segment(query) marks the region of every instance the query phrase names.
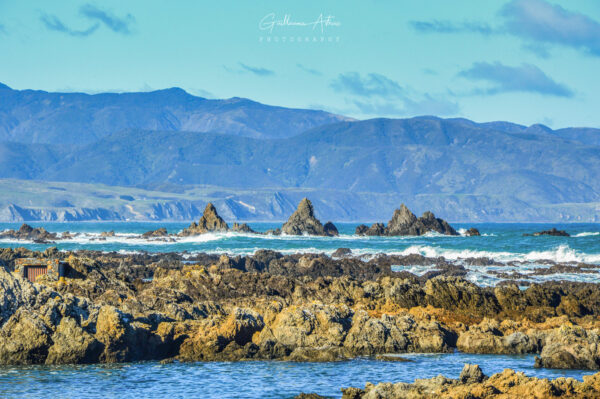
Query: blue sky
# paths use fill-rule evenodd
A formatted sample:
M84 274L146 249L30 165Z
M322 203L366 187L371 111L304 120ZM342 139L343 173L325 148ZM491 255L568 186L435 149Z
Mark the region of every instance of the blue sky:
M524 124L543 123L552 127L579 126L600 127L600 1L594 0L547 1L543 0L453 1L442 0L402 1L395 0L209 1L12 1L0 0L0 81L16 89L39 89L51 91L145 91L178 86L193 94L213 98L246 97L265 103L291 107L318 108L363 119L376 116L403 117L430 114L448 117L460 116L479 121L506 120Z

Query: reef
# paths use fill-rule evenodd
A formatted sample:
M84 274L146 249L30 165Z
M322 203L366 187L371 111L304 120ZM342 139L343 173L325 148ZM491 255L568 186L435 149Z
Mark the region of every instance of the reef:
M518 353L537 353L536 367L599 369L600 362L598 335L600 308L600 291L597 284L560 282L535 283L522 291L514 282L483 288L463 279L464 268L441 258L381 255L368 260L348 255L333 258L320 254L283 255L273 251L261 250L250 256L163 254L127 255L89 251L61 252L51 248L41 253L21 249L0 249L0 337L0 364L108 363L147 360L211 361L216 360L279 359L298 361L331 361L356 357L419 352ZM32 283L11 271L19 258L60 259L69 265L66 282L49 275L40 276ZM419 276L406 272L393 272L391 265L412 265L416 263L429 264L437 271ZM470 259L470 263L486 263L481 259Z

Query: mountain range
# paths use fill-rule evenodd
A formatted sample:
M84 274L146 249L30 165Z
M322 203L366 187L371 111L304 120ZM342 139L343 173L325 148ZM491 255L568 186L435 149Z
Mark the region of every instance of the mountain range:
M428 116L405 119L375 119L359 121L321 111L275 107L240 98L213 100L195 97L178 88L142 93L104 94L56 93L28 90L19 91L0 85L0 180L0 220L174 219L179 221L197 217L207 200L215 201L230 220L283 220L301 196L310 194L321 217L336 220L368 221L388 217L401 202L419 211L430 209L450 221L600 221L600 130L591 128L551 129L542 125L524 126L507 122L478 123L462 118L446 119ZM16 184L24 189L10 192ZM103 197L94 192L111 192Z

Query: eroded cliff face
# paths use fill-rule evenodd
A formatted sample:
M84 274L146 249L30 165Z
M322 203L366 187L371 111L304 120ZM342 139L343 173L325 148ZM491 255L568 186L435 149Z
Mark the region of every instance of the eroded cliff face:
M67 253L50 250L36 253L22 249L2 249L0 257L8 266L0 271L0 364L11 364L121 362L150 359L211 360L273 359L324 361L390 353L463 351L473 353L538 353L537 367L598 368L600 356L598 341L600 294L596 284L548 283L521 290L515 285L482 288L455 276L458 267L443 268L444 261L436 260L443 271L431 277L391 272L390 264L415 263L420 259L383 256L367 261L352 257L335 259L322 255L284 255L271 251L258 251L254 256L234 257L199 254L183 263L179 254L123 255L86 251ZM71 276L64 285L50 276L42 276L33 284L8 271L17 257L61 257L72 266Z

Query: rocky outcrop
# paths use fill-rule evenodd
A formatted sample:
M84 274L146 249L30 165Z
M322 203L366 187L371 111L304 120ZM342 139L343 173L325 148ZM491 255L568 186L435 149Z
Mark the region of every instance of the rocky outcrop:
M187 228L182 230L179 234L179 236L190 236L204 234L210 232L225 232L229 230L227 223L218 215L216 209L212 203L208 203L205 208L204 212L198 223L194 222Z
M467 236L481 236L481 235L478 229L471 227L466 231L464 235Z
M35 252L24 249L0 249L0 258L9 268L21 257L56 257L67 261L74 271L67 284L61 284L57 279L40 277L35 284L1 268L0 280L0 364L121 362L175 358L193 361L259 359L281 359L297 361L325 361L411 352L450 352L458 349L464 352L506 354L539 353L538 367L598 368L600 293L597 284L553 282L532 286L524 291L513 285L484 288L452 275L416 276L406 272L392 272L390 265L424 263L456 274L457 269L442 259L430 259L413 255L405 257L382 255L366 261L356 257L333 258L316 254L283 255L273 251L260 250L251 256L192 254L122 254L87 251L68 253L55 250ZM480 383L481 375L470 368L460 379L466 383Z
M540 367L564 369L590 369L595 370L600 369L600 339L599 335L600 331L596 329L589 331L579 327L565 325L545 335L543 348L539 357L536 357L535 367Z
M18 230L8 230L0 233L0 238L8 238L20 240L26 240L33 241L37 243L45 243L53 241L59 239L56 233L51 233L47 231L42 227L34 228L24 223Z
M256 233L250 226L245 223L240 224L236 223L234 223L231 229L231 230L235 232L246 233Z
M378 236L396 236L413 235L417 236L425 234L429 232L435 232L446 235L459 235L447 222L442 219L436 218L432 212L425 212L422 216L418 218L402 203L400 208L396 209L391 219L386 226L380 223L375 223L369 229L366 225L361 225L356 228L355 234L359 235Z
M144 238L168 237L167 229L163 227L161 227L161 228L143 233L142 236Z
M562 377L552 380L529 377L522 373L507 369L488 378L484 376L479 367L475 365L465 365L459 379L450 379L441 375L430 379L417 379L412 383L382 383L375 385L368 383L364 389L356 388L342 388L343 399L403 399L407 398L416 399L447 398L546 398L575 398L584 399L600 397L600 373L583 377L583 382L570 378Z
M299 204L295 212L290 217L286 223L282 226L281 231L283 234L294 235L304 235L331 236L337 236L338 234L337 228L330 222L326 223L327 228L324 227L319 220L315 217L313 205L309 199L304 198Z
M340 258L342 257L349 256L352 254L352 250L349 248L339 248L333 252L331 256L334 257Z
M555 227L551 229L533 233L533 236L563 236L568 237L571 235L566 232L567 231L561 230L557 230Z

